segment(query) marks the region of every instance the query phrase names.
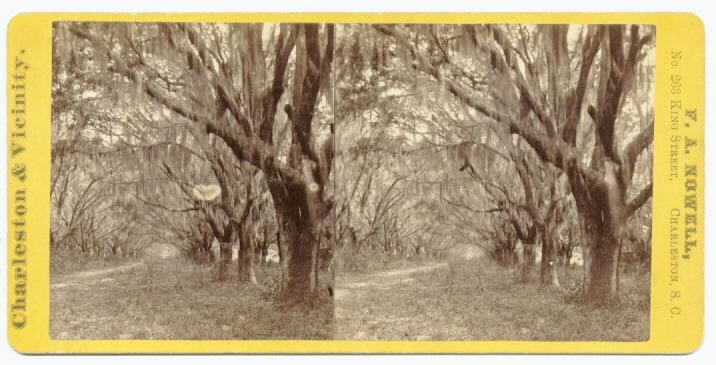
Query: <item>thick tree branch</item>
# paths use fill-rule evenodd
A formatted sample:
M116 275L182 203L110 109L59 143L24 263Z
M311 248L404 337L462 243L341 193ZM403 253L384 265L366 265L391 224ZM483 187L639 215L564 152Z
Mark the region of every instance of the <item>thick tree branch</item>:
M583 103L590 72L592 68L595 57L599 49L604 33L604 27L598 27L594 35L588 36L583 45L579 76L574 92L573 106L570 109L566 123L563 129L563 140L572 146L576 146L576 137L578 125L581 118Z
M645 187L629 202L627 204L624 211L624 221L630 217L650 199L652 195L653 185L653 181Z
M624 176L625 182L630 182L634 172L634 167L637 159L643 150L653 143L654 135L654 120L652 119L650 123L637 135L627 144L622 153L624 161L623 162Z
M276 57L274 67L272 85L265 97L267 106L267 114L271 114L272 118L264 118L261 122L259 129L259 135L261 139L270 145L273 145L273 131L276 111L278 103L284 92L285 85L285 76L289 58L295 46L296 38L298 32L295 25L290 25L280 24L279 35L275 45L275 53Z

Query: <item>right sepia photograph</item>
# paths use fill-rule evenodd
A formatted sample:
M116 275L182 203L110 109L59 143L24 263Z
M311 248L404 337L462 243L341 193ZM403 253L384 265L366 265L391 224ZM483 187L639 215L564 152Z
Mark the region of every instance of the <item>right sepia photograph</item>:
M337 26L334 65L335 167L334 339L341 340L449 340L602 341L647 341L650 334L651 243L656 33L653 25L536 25L532 24L432 25L352 25Z

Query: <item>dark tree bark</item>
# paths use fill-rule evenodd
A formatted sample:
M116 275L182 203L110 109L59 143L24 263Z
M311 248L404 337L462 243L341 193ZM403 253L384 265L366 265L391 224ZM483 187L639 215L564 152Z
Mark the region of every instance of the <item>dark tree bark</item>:
M320 239L317 230L318 224L312 220L319 218L316 214L320 214L322 204L318 199L317 192L308 191L304 186L298 185L287 191L273 191L277 188L284 189L273 184L268 184L275 196L280 198L275 201L277 211L281 216L279 248L281 264L285 270L283 280L286 298L292 298L302 301L310 301L315 299L318 293L317 279L314 273L317 262L317 255Z

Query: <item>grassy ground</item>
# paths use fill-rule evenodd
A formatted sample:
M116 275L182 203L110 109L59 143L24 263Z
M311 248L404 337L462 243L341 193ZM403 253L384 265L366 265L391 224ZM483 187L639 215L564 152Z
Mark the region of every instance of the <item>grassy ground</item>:
M50 330L52 339L320 339L332 337L332 304L327 295L316 309L292 309L282 306L276 298L278 267L259 267L257 274L262 282L260 286L241 285L232 280L218 283L212 280L213 273L208 266L198 266L179 258L171 258L119 263L115 265L103 264L98 270L73 272L66 270L52 276Z
M535 282L523 284L516 283L514 269L497 266L487 259L422 265L413 268L368 274L336 272L336 335L337 339L376 340L534 340L565 341L644 341L649 337L649 274L633 270L621 275L622 304L618 307L606 308L590 308L573 303L563 291L541 287ZM581 266L563 271L561 278L565 286L570 286L581 278ZM536 266L533 271L535 281L539 272Z

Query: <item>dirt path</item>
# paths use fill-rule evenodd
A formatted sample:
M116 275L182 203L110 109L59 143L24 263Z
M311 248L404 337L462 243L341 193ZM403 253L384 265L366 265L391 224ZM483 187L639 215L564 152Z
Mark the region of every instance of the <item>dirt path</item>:
M448 263L438 263L435 264L410 268L380 272L376 273L361 275L357 275L353 276L349 274L342 277L336 277L336 297L350 295L351 289L364 288L368 288L385 289L402 282L407 282L414 281L409 277L414 274L428 272L441 268L446 268Z
M57 279L57 281L51 284L51 288L60 288L69 286L94 284L98 282L105 282L114 280L108 276L115 273L127 271L145 264L142 261L115 267L104 269L80 272L67 275Z
M372 329L392 326L400 322L410 321L415 318L408 312L402 313L398 315L374 309L380 308L379 303L399 303L406 292L412 293L415 298L420 298L420 293L423 289L413 276L447 268L448 263L438 263L429 265L362 275L353 275L349 274L336 277L336 287L334 300L335 310L335 333L336 339L374 339L376 333Z

